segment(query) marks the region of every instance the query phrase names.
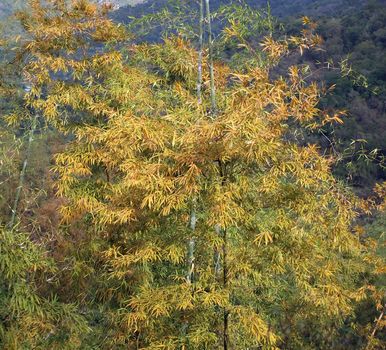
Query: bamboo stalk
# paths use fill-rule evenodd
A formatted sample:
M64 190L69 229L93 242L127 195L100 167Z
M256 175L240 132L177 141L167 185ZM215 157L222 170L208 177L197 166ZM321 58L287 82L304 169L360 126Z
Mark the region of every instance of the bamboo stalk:
M189 238L188 247L188 265L187 282L189 283L193 283L194 281L194 264L195 256L194 258L195 245L195 241L194 234L196 226L196 221L197 221L195 208L193 207L191 211L190 218L190 223L191 237Z
M210 83L211 110L213 116L215 116L217 112L216 93L215 86L214 73L214 69L213 38L211 21L210 2L209 0L205 0L206 8L206 18L208 33L209 58Z
M219 250L216 248L214 252L214 271L216 279L219 279L221 270L221 256ZM219 224L215 225L215 233L219 236L221 236L221 228Z
M221 228L220 225L216 225L216 232L220 237L221 235L223 240L222 249L222 280L223 288L226 289L228 285L228 261L227 257L228 253L228 241L227 232L226 228ZM223 308L223 329L222 333L223 347L224 350L228 350L229 346L229 311L225 305ZM219 159L218 164L221 180L221 185L224 186L226 182L226 169L224 164ZM217 266L216 276L220 281L220 268L221 267ZM218 266L220 263L220 254L217 250L218 258Z
M227 259L227 232L225 228L223 231L223 248L222 246L223 254L223 287L226 288L228 283L227 276L228 272ZM229 329L229 312L225 306L223 309L223 348L224 350L228 350L229 340L228 327Z
M382 309L380 316L375 320L375 324L371 334L368 339L367 345L366 346L364 350L371 350L372 348L372 341L376 334L379 328L381 328L380 325L385 314L385 305Z
M206 21L208 33L209 59L208 58L210 77L210 94L212 118L217 117L217 109L216 92L214 74L214 64L213 41L213 37L211 21L210 0L205 0L206 8ZM226 229L222 229L220 225L215 225L215 231L217 235L223 236L222 257L223 278L222 279L223 287L226 288L227 286L227 234ZM229 326L229 312L225 306L223 309L223 349L228 350L229 346L229 336L228 332ZM221 255L219 250L215 248L214 259L214 267L216 279L220 279L221 263ZM219 159L219 168L223 185L225 181L225 176L221 161Z
M212 118L217 117L217 106L214 73L214 64L213 41L213 37L211 21L210 0L205 0L206 6L206 17L208 32L209 60L210 82L210 90L211 108ZM220 225L216 225L215 230L218 235L223 236L222 256L223 280L223 288L227 288L227 234L226 229L222 229ZM229 337L228 333L229 323L229 312L225 306L223 309L223 349L228 350L229 346ZM219 277L221 266L221 258L220 253L217 248L215 251L215 274L216 278ZM219 168L223 186L225 182L225 173L221 162L219 159Z
M203 0L200 0L199 3L200 12L199 13L200 18L199 21L199 41L198 62L198 75L197 88L197 92L198 104L201 105L202 101L202 73L203 51L203 45L204 23L204 7Z
M198 66L197 89L197 95L198 105L202 105L202 72L203 52L204 14L204 7L203 0L200 0L199 3L199 37L198 60ZM186 278L188 283L193 283L194 279L194 261L195 241L194 234L196 227L197 218L196 213L196 200L194 199L191 211L190 218L190 225L191 235L189 239L188 246L188 265L187 274Z
M216 93L214 77L213 49L213 40L211 20L210 0L205 0L206 9L206 20L208 35L209 58L208 60L209 64L210 78L210 90L211 110L212 116L214 119L217 113ZM220 253L218 249L215 249L214 256L214 272L216 277L218 277L220 273L221 265L220 261L221 259ZM215 225L215 230L216 234L221 235L221 229L219 225Z
M16 192L15 199L13 204L11 218L7 226L11 229L14 227L21 195L21 191L23 187L25 179L26 171L28 163L30 157L31 149L34 138L34 136L37 126L38 115L36 113L35 116L32 120L31 128L30 128L28 140L26 153L22 168L20 173L18 186Z

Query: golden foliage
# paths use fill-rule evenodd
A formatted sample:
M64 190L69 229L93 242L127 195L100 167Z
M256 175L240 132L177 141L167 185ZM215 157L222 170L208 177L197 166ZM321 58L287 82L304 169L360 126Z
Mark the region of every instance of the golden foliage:
M285 331L286 316L292 320L294 338L300 331L299 320L319 323L323 318L336 325L352 312L352 300L358 297L356 282L359 275L372 266L371 254L350 226L358 214L359 200L331 175L331 160L323 156L315 145L300 145L291 141L289 124L293 119L302 126L315 127L323 113L317 108L321 93L316 83L306 83L297 67L291 67L286 75L272 79L270 73L272 66L295 45L301 51L318 45L320 40L310 28L299 37L276 41L269 37L262 42L263 49L274 63L259 67L248 67L242 72L233 70L224 63L215 64L218 111L215 119L209 112L209 71L204 69L203 104L198 104L195 98L197 53L190 43L176 36L167 38L160 44L131 45L128 61L112 47L94 54L86 43L101 41L111 44L124 39L122 28L115 25L87 1L76 1L69 8L66 2L52 2L64 15L49 15L39 1L33 1L33 14L21 18L31 38L25 46L31 58L25 70L32 87L26 103L43 113L48 122L75 136L66 150L56 156L57 189L70 203L62 212L65 221L86 216L114 242L102 255L109 277L118 286L109 290L109 298L116 300L120 307L116 322L120 330L111 343L133 345L137 341L143 349L217 348L222 312L230 317L230 341L237 350L253 346L277 350ZM196 231L195 284L187 284L184 277L184 248L191 234L186 224L193 200L197 203L198 221ZM221 280L213 267L214 251L221 255ZM338 113L323 120L342 122ZM223 235L215 234L215 225Z

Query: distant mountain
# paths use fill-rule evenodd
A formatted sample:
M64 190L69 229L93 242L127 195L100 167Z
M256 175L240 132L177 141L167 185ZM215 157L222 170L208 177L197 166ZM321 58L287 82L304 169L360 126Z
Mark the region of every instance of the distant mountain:
M346 11L354 8L359 9L365 1L361 0L269 0L274 15L282 17L305 14L312 16L319 16L329 14L336 14L336 12ZM99 3L106 2L110 2L117 5L118 11L132 13L142 13L151 11L151 9L156 9L164 6L171 0L94 0ZM18 9L26 5L26 0L0 0L0 20L8 16ZM254 7L259 7L266 6L268 0L246 0L245 2ZM237 0L211 0L213 9L217 8L222 4L228 4ZM190 3L194 6L196 1L192 0L180 0L181 2ZM124 17L119 15L120 18Z
M361 9L366 1L360 0L269 0L243 0L252 7L257 8L262 7L266 7L269 1L273 15L280 17L298 16L305 15L315 17L319 17L325 15L336 15L343 12ZM126 0L122 0L121 5L115 16L122 21L129 16L139 16L146 13L155 12L161 8L166 6L171 3L178 3L177 0L172 1L168 0L134 0L137 2L137 6L123 6L125 2L131 2ZM214 11L221 5L238 2L235 0L211 0L211 6ZM197 1L187 0L180 0L181 3L189 4L192 6L196 6Z
M26 6L27 2L26 0L0 0L0 20L2 20L6 18L12 14L13 12ZM133 6L142 3L143 3L147 0L93 0L99 3L108 2L115 4L118 7Z
M12 14L15 10L22 8L24 6L25 6L26 1L24 0L0 0L0 20L5 18Z
M141 3L143 3L147 0L95 0L99 3L111 3L117 7L118 8L126 6L134 6Z

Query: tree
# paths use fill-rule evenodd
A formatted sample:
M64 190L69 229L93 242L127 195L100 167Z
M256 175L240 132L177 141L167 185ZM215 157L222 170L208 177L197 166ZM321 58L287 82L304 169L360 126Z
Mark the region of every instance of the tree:
M256 348L275 349L281 346L296 349L330 349L340 325L353 310L353 301L366 297L367 288L361 285L361 275L372 269L371 251L352 228L352 222L357 216L361 202L331 174L332 159L323 156L314 145L299 145L289 125L292 121L309 128L331 120L340 120L338 115L328 116L316 107L321 95L316 83L307 83L298 67L290 67L287 74L274 79L270 73L283 55L294 46L304 50L318 43L318 37L310 30L305 30L302 36L276 41L269 35L261 45L268 58L265 65L245 65L240 70L230 67L224 62L212 62L213 56L204 54L202 102L197 104L196 92L198 55L192 44L176 35L165 38L164 43L132 45L128 48L129 57L125 61L115 45L125 38L120 27L115 25L96 7L85 1L75 1L71 6L61 1L52 1L48 9L35 0L32 15L23 15L22 20L30 38L24 47L32 58L25 70L33 85L28 102L53 125L72 133L74 138L65 151L57 155L58 193L69 201L62 211L65 221L86 220L108 247L101 256L109 278L104 290L99 291L111 316L110 331L102 347L142 349L193 349L206 348L239 349ZM194 281L186 281L186 245L192 234L188 226L192 201L196 208ZM216 268L213 263L214 252L221 258Z

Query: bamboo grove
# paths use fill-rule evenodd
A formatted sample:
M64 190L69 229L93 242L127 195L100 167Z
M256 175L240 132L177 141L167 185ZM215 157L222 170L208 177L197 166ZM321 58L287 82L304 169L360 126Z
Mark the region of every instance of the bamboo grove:
M369 300L382 311L383 289L374 283L376 276L384 273L384 263L375 253L376 245L357 224L358 218L374 210L380 202L377 198L367 201L357 198L347 185L332 176L334 158L303 139L299 130L314 130L327 123L342 122L344 113L319 110L319 100L329 90L309 80L305 67L292 66L283 74L277 74L279 61L291 52L317 49L320 42L313 23L304 18L304 30L297 36L279 38L272 31L272 22L262 15L266 33L259 44L247 41L243 19L229 16L221 36L248 58L237 65L216 55L209 0L197 1L196 37L190 39L174 31L158 43L137 43L134 34L108 18L110 5L96 5L85 0L30 0L30 11L17 14L25 34L16 44L15 58L29 87L19 107L5 117L9 125L30 125L31 142L38 126L42 133L55 129L66 140L55 156L55 164L51 170L61 218L56 230L55 242L47 246L26 232L17 216L21 193L17 192L10 220L1 230L0 344L5 349L224 349L346 349L338 340L344 326L359 332L357 325L349 324L359 303ZM363 329L363 344L369 349L381 348L382 315L375 328ZM380 184L376 190L382 199L383 188ZM18 190L23 187L23 167Z

